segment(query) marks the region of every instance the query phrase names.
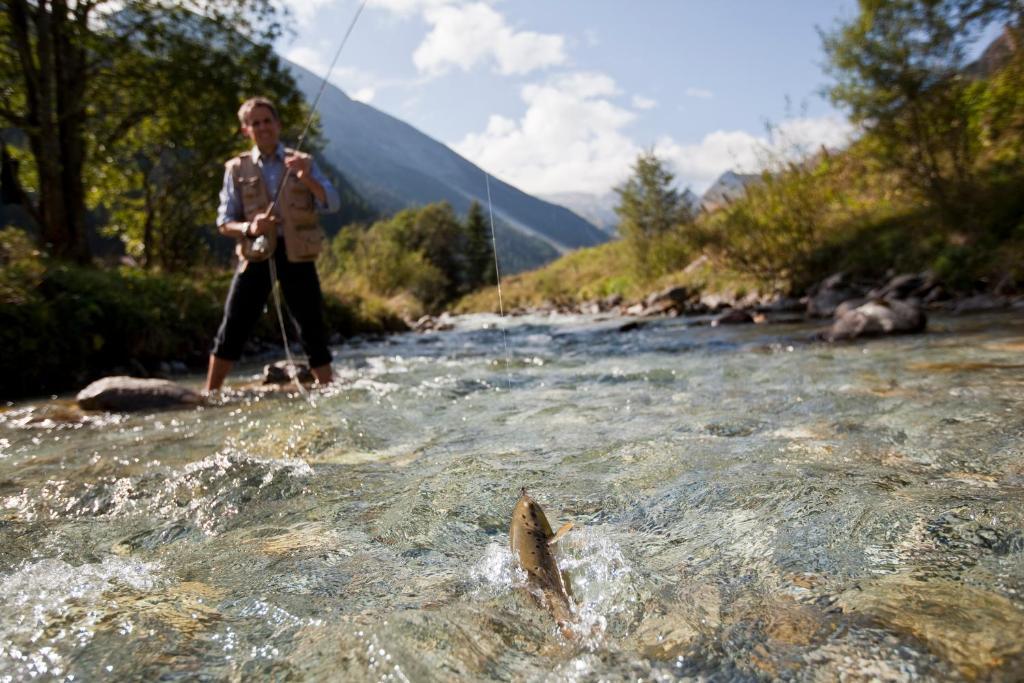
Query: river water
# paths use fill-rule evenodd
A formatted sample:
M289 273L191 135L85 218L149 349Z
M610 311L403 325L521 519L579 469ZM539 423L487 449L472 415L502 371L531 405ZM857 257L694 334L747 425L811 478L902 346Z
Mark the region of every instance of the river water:
M618 332L620 320L585 317L461 318L455 331L358 341L336 349L337 384L311 397L235 393L216 406L142 415L95 415L67 423L65 411L43 403L11 405L0 416L0 679L446 680L931 680L1020 680L1024 675L1024 316L1006 314L933 320L928 334L833 346L810 341L808 325L712 328L681 319L659 320L633 332ZM557 546L576 598L579 621L568 638L532 599L508 550L508 520L522 486L544 507L553 527L572 520L576 528Z

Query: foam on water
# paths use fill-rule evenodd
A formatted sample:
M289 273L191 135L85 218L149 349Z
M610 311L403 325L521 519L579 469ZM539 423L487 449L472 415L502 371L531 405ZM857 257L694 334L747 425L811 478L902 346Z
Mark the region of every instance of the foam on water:
M311 467L303 460L273 460L257 458L233 451L223 451L168 473L159 466L140 476L114 478L106 477L94 481L48 480L40 487L4 497L0 508L6 509L8 518L26 522L73 517L118 517L136 514L154 515L172 521L187 521L208 534L214 533L229 518L239 513L242 506L265 497L279 496L300 486L302 479L313 473Z
M566 572L578 621L569 626L580 644L590 649L599 647L609 626L609 622L629 613L635 606L636 592L632 582L632 570L620 547L599 530L575 529L558 543L554 554L560 570ZM484 556L469 570L476 596L485 598L507 594L515 590L528 589L528 577L508 547L492 543L487 546Z
M70 653L89 644L100 625L119 614L121 632L129 633L132 614L121 610L115 597L108 595L111 591L147 593L162 585L159 563L109 557L99 563L74 566L58 559L46 559L24 564L0 581L0 594L4 599L0 611L0 680L12 681L41 676L61 678L69 674L68 661Z
M480 597L488 597L507 593L516 588L524 588L527 584L527 574L519 565L508 546L491 543L486 546L484 556L470 568L470 577L474 584L476 595Z

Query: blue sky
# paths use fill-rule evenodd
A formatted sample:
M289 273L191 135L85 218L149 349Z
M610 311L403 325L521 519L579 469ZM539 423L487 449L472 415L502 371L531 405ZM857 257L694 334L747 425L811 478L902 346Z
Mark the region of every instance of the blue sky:
M720 0L716 2L687 0L369 0L330 80L348 94L401 119L446 144L490 172L530 193L584 192L602 194L624 179L637 153L651 147L674 169L680 185L701 192L725 169L752 171L774 154L842 144L852 132L848 122L820 94L828 82L817 27L827 28L855 13L855 0ZM359 4L358 0L286 0L292 8L294 34L281 40L277 48L284 56L322 75ZM769 140L764 127L769 120L782 131Z

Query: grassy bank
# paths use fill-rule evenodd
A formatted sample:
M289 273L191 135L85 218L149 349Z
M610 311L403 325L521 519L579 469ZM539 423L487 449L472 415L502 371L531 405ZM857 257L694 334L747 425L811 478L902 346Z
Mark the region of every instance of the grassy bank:
M538 270L503 279L505 309L572 306L618 294L627 302L642 300L647 294L671 285L685 286L693 292L739 299L751 293L799 296L832 273L844 272L859 280L880 281L893 272L932 272L952 296L995 290L1024 291L1024 192L1024 163L979 165L970 195L964 201L964 218L955 221L873 159L869 139L837 154L823 155L767 173L741 199L645 240L642 252L649 255L643 265L638 262L636 245L628 238L572 253ZM456 312L497 311L497 292L492 288L467 295L452 307Z
M502 299L506 312L541 307L571 307L586 302L617 296L628 302L641 300L651 292L675 285L686 287L696 292L726 293L739 298L759 287L756 278L730 268L721 261L703 260L687 271L682 268L660 274L640 272L633 267L631 251L623 241L614 241L599 246L575 251L540 269L510 276L502 279ZM498 289L492 287L479 290L459 300L452 309L455 313L498 312Z
M219 270L200 271L187 274L159 274L132 268L101 269L51 262L40 255L22 233L9 229L0 232L0 342L5 352L0 356L1 398L9 399L75 390L99 377L115 373L142 375L159 374L166 365L176 361L195 371L204 369L210 345L220 320L232 273ZM381 300L354 292L325 288L327 328L345 337L361 333L385 332L404 328L404 324ZM265 345L280 345L280 334L272 315L264 315L253 338L253 349Z

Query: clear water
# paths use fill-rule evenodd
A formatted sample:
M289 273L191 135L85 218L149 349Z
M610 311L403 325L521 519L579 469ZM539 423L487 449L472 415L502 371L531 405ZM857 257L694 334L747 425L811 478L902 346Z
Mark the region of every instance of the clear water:
M338 383L308 404L301 397L237 395L204 409L66 420L68 411L41 404L12 405L0 415L0 680L49 679L501 680L748 679L837 680L1022 679L1024 669L1024 317L1003 315L934 320L929 334L832 347L807 341L808 326L699 328L677 318L619 334L619 321L580 317L460 320L456 331L359 342L337 349ZM571 574L581 620L568 640L524 591L524 576L507 551L509 514L523 486L544 506L553 526L572 520L577 527L561 544L561 563Z

